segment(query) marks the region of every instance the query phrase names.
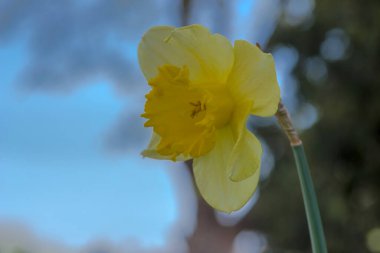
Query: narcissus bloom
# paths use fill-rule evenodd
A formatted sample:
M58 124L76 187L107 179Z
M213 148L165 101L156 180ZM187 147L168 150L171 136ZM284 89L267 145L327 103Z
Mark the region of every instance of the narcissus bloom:
M276 112L280 98L280 94L276 76L273 58L270 54L264 53L256 46L242 40L236 40L233 47L225 37L218 34L212 34L201 25L192 25L179 28L164 26L153 27L144 35L139 45L138 54L140 66L144 75L152 89L146 96L145 112L142 116L148 119L144 126L153 128L153 135L148 148L141 154L151 158L181 161L193 159L193 168L196 184L203 198L213 207L224 212L231 212L241 208L249 199L255 191L259 179L262 150L259 140L245 127L250 114L261 116L271 116Z

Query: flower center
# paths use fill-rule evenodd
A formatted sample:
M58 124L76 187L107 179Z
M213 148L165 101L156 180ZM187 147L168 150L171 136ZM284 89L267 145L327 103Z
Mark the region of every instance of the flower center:
M161 140L157 148L157 152L163 155L171 156L173 160L180 154L198 157L207 153L211 150L215 142L215 129L222 127L228 123L231 117L234 107L233 101L225 87L221 85L195 85L189 82L189 72L186 66L180 68L169 65L164 65L158 69L159 74L148 82L153 88L146 96L147 100L145 107L145 112L142 116L148 119L144 126L149 127L153 127L154 132L161 136Z
M190 116L192 117L190 118L195 118L200 112L205 111L206 111L206 104L202 104L201 101L198 100L197 102L190 102L189 104L193 106L194 106L194 108Z

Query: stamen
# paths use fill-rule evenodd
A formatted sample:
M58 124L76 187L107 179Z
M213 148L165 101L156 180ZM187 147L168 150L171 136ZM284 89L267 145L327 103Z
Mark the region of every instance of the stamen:
M196 101L198 102L190 102L189 104L195 107L191 113L191 118L195 118L201 111L205 111L206 109L206 104L202 104L201 101Z

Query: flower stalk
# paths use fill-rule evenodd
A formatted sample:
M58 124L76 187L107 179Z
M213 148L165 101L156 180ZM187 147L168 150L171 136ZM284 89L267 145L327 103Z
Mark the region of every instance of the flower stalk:
M294 128L289 114L285 106L280 101L276 116L277 120L287 136L290 142L295 160L296 162L297 170L300 182L304 203L307 219L312 248L312 253L327 253L327 248L324 233L317 200L306 156L302 142Z

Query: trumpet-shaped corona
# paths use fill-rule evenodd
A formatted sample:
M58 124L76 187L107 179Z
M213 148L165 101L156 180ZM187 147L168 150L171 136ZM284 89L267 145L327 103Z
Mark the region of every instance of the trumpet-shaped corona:
M145 107L145 112L142 116L148 119L144 126L149 127L153 127L153 131L160 135L161 139L160 143L157 148L158 154L170 156L174 160L181 154L195 158L206 154L213 148L215 141L215 133L216 129L223 127L229 122L234 108L234 103L226 88L222 86L212 86L206 87L194 86L189 80L189 69L185 66L180 68L170 65L159 66L159 74L154 78L148 81L152 88L151 92L146 96L147 100Z
M199 24L178 28L164 26L151 28L144 36L139 46L139 64L152 90L146 96L145 112L141 115L146 118L145 127L152 127L153 133L149 146L142 154L148 157L159 159L183 160L194 159L193 165L195 180L201 194L210 205L219 210L229 212L239 209L246 203L256 189L259 177L259 171L262 150L259 141L246 127L246 121L249 115L270 116L276 112L280 97L272 56L263 52L257 47L245 41L236 41L234 47L223 36L211 33Z

